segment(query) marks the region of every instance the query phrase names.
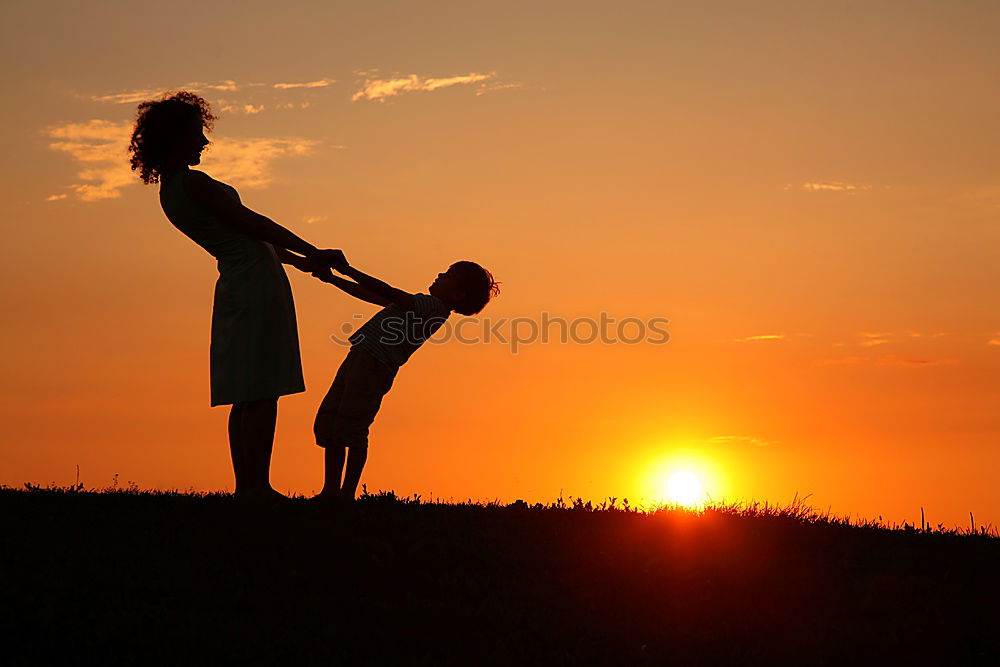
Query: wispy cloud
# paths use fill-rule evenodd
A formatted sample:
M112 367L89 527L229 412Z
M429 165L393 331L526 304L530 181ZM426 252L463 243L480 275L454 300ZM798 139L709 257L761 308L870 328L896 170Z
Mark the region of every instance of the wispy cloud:
M324 221L328 219L328 216L307 216L303 218L304 222L308 224L312 224Z
M860 356L845 356L847 357L824 359L818 359L814 362L816 365L823 366L859 365L867 362L869 358Z
M994 338L990 339L987 343L988 345L995 346L1000 346L1000 332L998 332L995 336Z
M103 120L92 120L80 123L70 123L47 129L46 134L52 140L49 146L52 150L69 154L80 166L77 176L83 183L70 184L69 188L83 201L95 201L120 197L120 188L135 182L135 177L130 169L127 159L127 149L131 128L131 122L115 123Z
M266 109L264 105L243 104L239 105L228 104L221 107L220 111L225 112L250 115L254 115L260 113Z
M858 335L862 340L858 342L858 345L864 347L871 347L886 344L889 342L889 338L893 336L892 332L862 332Z
M54 194L46 198L46 201L50 201L49 202L62 200L68 198L68 194L63 193L61 194Z
M115 123L103 120L91 120L79 123L67 123L44 131L51 141L49 145L51 149L68 155L79 163L78 182L68 186L78 199L89 202L119 198L124 187L138 183L138 179L128 166L127 149L131 128L131 122ZM204 156L204 167L212 176L236 186L252 188L267 186L273 179L271 168L273 162L282 157L307 155L318 142L296 137L274 137L241 139L223 138L211 144ZM49 201L65 198L54 194Z
M279 94L273 91L287 91L293 89L316 89L329 87L336 82L331 77L305 82L253 83L242 84L232 80L226 80L214 83L192 82L173 87L135 89L100 95L93 95L90 99L97 102L116 104L134 104L139 102L158 98L172 91L186 90L210 97L209 93L233 93L249 88L257 91L248 99L239 100L218 98L212 99L213 104L218 104L221 111L225 113L244 114L250 115L257 114L268 108L282 109L307 108L310 102L287 102L274 97ZM256 98L265 97L266 106Z
M761 447L777 444L780 441L774 440L770 440L753 436L741 435L720 435L707 438L704 441L708 443L719 444L746 444Z
M244 139L222 138L212 145L203 158L203 168L214 177L235 186L252 188L265 187L273 181L272 164L277 159L292 156L303 156L311 153L318 141L294 137L280 138L252 138Z
M219 91L233 92L239 89L239 85L234 81L226 80L218 83L191 82L174 88L152 88L138 89L102 95L91 96L92 101L117 104L132 104L158 97L172 90L188 90L194 92Z
M785 340L786 336L783 334L764 334L760 335L750 336L747 337L734 339L734 342L749 342L773 340Z
M312 88L318 88L327 87L336 82L331 77L309 82L297 83L275 83L271 86L276 89Z
M494 83L484 84L477 88L475 94L478 96L488 93L501 90L519 89L524 87L523 83L518 82L504 83L496 82Z
M865 356L850 356L834 359L818 359L814 363L820 366L852 366L865 365L888 366L924 367L959 364L958 359L939 359L904 357L890 355L874 358Z
M802 184L799 189L811 192L830 192L853 193L869 190L873 187L869 184L854 184L836 181L828 181L824 182L807 182Z
M960 363L957 359L935 359L913 358L904 358L893 356L885 356L877 359L875 364L883 366L918 366L916 367L927 366L951 365Z
M465 85L487 81L495 78L497 73L470 73L456 76L437 78L424 78L414 74L389 78L366 78L361 88L352 95L351 101L368 100L383 101L387 98L407 92L436 90L457 85Z
M947 336L947 332L923 332L911 330L906 330L903 334L911 338L935 338Z

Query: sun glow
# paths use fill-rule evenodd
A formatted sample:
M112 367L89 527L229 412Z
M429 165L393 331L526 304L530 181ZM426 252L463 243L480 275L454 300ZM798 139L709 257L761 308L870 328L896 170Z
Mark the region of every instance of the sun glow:
M636 496L655 507L664 504L674 505L692 509L699 509L714 501L723 499L728 488L727 477L719 462L714 460L698 449L684 447L671 450L652 457L642 468L643 472L640 484L643 491Z
M664 485L664 494L668 502L687 507L697 507L702 505L707 498L701 481L696 474L688 470L681 470L669 475Z

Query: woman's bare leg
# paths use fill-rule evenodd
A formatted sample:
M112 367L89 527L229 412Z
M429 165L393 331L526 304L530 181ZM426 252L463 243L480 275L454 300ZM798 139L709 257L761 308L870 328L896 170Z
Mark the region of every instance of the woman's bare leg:
M238 428L243 451L248 495L265 496L278 494L270 485L269 472L277 413L277 398L241 403L242 417Z
M356 447L350 447L348 450L347 465L341 490L341 498L354 499L357 487L359 483L362 471L367 459L368 451L367 447L362 448Z
M325 446L325 462L324 485L319 495L324 498L330 498L339 495L341 487L341 479L346 456L345 447L333 444Z
M243 495L247 490L246 468L245 457L241 436L242 410L242 404L237 403L232 405L228 422L229 441L235 481L234 495Z

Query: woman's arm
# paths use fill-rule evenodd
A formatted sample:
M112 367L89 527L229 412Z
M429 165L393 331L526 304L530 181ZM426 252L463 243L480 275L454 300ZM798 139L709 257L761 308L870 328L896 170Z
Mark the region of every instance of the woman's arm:
M286 249L279 246L274 246L275 253L281 263L290 265L301 271L309 273L321 268L316 261L296 254L291 252Z
M312 275L322 281L328 283L337 287L346 293L359 299L380 306L388 306L391 302L383 298L362 286L356 283L337 276L333 275L329 268L312 272Z
M339 266L346 263L343 258L343 253L338 250L322 250L317 248L268 218L251 210L229 195L218 182L202 172L195 170L189 170L184 182L185 193L194 201L203 206L223 221L232 225L247 235L257 239L320 261L327 265Z

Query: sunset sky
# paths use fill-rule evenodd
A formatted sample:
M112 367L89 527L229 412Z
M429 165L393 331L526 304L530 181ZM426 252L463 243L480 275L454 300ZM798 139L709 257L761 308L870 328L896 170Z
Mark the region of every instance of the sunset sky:
M513 352L508 342L426 345L404 366L375 424L363 484L427 498L551 502L559 496L654 502L673 471L693 471L712 498L790 501L795 494L837 514L919 522L921 505L933 524L999 523L1000 367L1000 7L994 2L399 2L93 3L17 1L6 6L0 41L6 84L0 209L4 233L0 483L13 485L82 482L91 488L132 481L143 488L232 489L224 408L209 408L208 343L216 262L169 224L159 208L156 186L142 186L128 168L125 148L137 102L174 89L196 90L221 115L201 168L238 189L245 203L321 247L342 247L353 264L400 287L420 291L454 260L471 259L493 269L504 291L482 314L485 318L668 318L667 344L532 343ZM312 417L346 351L329 338L374 309L291 268L307 392L281 399L271 481L279 490L310 495L322 485L322 451L311 442Z

